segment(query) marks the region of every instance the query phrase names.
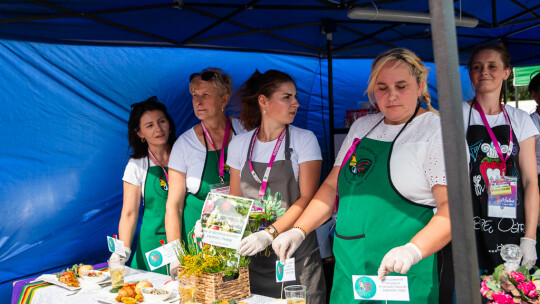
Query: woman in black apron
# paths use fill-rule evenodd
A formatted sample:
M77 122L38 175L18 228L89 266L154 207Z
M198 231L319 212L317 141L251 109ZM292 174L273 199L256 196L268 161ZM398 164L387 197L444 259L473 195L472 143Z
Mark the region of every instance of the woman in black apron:
M522 263L532 268L537 258L536 251L536 230L539 212L539 194L536 170L535 137L538 132L526 112L509 106L502 106L503 83L510 75L510 56L503 44L493 44L479 47L472 52L468 64L470 79L475 89L475 99L463 104L466 135L470 157L470 179L478 255L480 269L486 273L492 273L494 268L504 262L500 255L500 248L507 243L520 245L523 256Z
M229 183L229 171L226 165L227 153L227 146L233 136L241 130L238 120L228 118L225 113L225 109L229 101L232 90L232 81L230 76L215 68L208 68L198 73L190 75L190 91L192 98L194 114L202 121L181 135L174 145L171 153L170 168L170 189L165 220L167 239L170 242L178 239L186 245L192 241L191 234L196 222L200 217L205 198L210 191L218 191L228 193ZM171 269L177 270L177 260L171 264Z
M124 173L124 195L122 213L119 225L119 238L123 241L126 248L127 260L131 252L132 239L136 229L141 196L142 194L144 205L142 223L136 243L136 247L131 265L133 268L151 271L144 254L161 245L160 240L165 240L165 229L164 224L165 208L168 191L168 171L167 167L172 146L175 140L175 126L165 106L157 101L156 96L145 101L133 104L128 124L128 140L133 153ZM168 273L164 266L153 271L164 274Z
M249 266L251 291L256 294L279 298L281 295L282 283L276 283L276 262L278 258L269 246L274 238L281 232L290 229L301 214L314 194L319 181L321 162L320 150L316 138L312 132L289 125L294 120L299 104L296 98L296 87L292 78L283 72L270 70L262 74L256 71L241 88L237 94L241 103L241 120L246 128L251 131L236 137L231 143L228 163L231 168L231 194L255 199L261 208L264 204L262 198L267 194L271 194L273 201L266 203L273 217L266 227L259 227L260 231L254 233L244 238L239 247L239 254L253 256ZM285 285L299 284L307 286L307 303L325 303L325 286L321 261L316 234L312 233L306 236L306 240L296 253L295 258L296 281L286 282Z
M330 303L335 304L372 303L403 303L391 301L361 301L373 295L373 280L365 276L377 276L381 279L387 275L407 277L410 303L425 304L439 303L439 288L436 252L445 246L451 238L440 123L438 116L420 107L419 99L425 101L431 111L430 98L427 89L427 70L415 54L405 49L392 49L378 56L373 62L367 91L371 101L375 101L381 113L362 117L354 123L343 144L334 168L293 228L277 237L272 245L282 260L302 246L304 233L312 231L329 218L337 208L335 236L333 251L336 259Z

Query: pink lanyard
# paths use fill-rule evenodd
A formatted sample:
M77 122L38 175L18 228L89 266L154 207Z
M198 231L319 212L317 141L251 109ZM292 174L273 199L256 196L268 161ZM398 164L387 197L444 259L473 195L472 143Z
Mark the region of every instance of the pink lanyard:
M267 167L264 174L262 182L257 175L252 166L251 161L252 154L256 139L257 139L257 135L260 129L260 126L255 132L251 142L248 160L250 171L254 179L259 183L261 183L261 187L259 193L259 197L263 197L265 193L268 181L268 179L271 169L273 163L275 159L286 133L286 128L282 131L278 138L271 157Z
M225 161L224 152L227 145L230 130L231 126L230 120L227 118L224 137L218 161L219 167L219 176L222 184L224 182L223 177L224 179L224 165ZM204 125L201 121L201 125L203 132L205 136L210 142L215 151L217 149L216 148L210 135L208 131Z
M167 185L169 181L168 174L164 167L155 157L152 153L149 147L148 150L149 155L155 163L159 165L162 169L165 174L167 182Z
M356 148L361 141L361 139L359 138L355 138L351 146L347 152L343 160L339 170L338 173L338 178L341 171L348 159L349 159L356 149ZM339 201L339 191L338 187L339 187L338 183L336 183L336 188L335 207L335 211L339 210L338 209Z
M512 133L512 127L504 107L501 106L501 109L509 126L510 130L510 135L508 151L505 158L502 153L502 151L499 143L492 130L481 106L475 106L477 103L476 99L474 99L473 104L479 113L482 120L486 128L495 148L501 162L505 163L511 154L512 150L513 137Z

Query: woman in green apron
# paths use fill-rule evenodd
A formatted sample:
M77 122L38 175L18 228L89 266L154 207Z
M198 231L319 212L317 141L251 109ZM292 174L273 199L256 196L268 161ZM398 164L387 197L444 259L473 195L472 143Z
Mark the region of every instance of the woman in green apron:
M150 271L145 253L161 245L160 240L165 240L165 231L164 220L168 189L168 178L167 167L172 146L175 140L175 126L165 106L157 101L157 97L152 97L147 100L132 105L128 125L128 140L133 153L126 167L123 178L124 184L123 206L119 226L119 237L125 244L127 256L122 258L128 260L131 253L132 240L136 229L141 198L142 195L144 207L141 227L136 242L136 247L131 264L133 268ZM166 274L166 267L159 267L155 272Z
M373 287L364 276L377 276L382 279L387 275L407 277L410 302L417 304L438 303L437 262L434 253L444 247L451 239L440 121L431 106L426 82L427 70L415 54L405 49L393 49L378 56L373 63L367 91L371 101L376 103L381 112L363 117L356 121L351 128L338 155L334 168L300 218L294 224L295 228L283 233L273 241L273 247L282 260L290 256L302 243L305 236L327 220L337 210L334 249L336 261L331 299L331 303L385 303L385 301L361 301L373 297ZM419 100L423 100L431 111L421 108Z
M229 101L232 90L232 81L230 76L215 68L208 68L198 73L190 75L190 92L193 97L192 101L194 113L201 122L180 136L173 147L169 164L170 170L170 188L165 219L167 238L169 242L178 239L186 244L193 241L192 234L196 221L200 219L205 198L210 191L217 191L228 193L229 185L229 169L226 165L227 153L227 145L236 133L243 131L237 119L228 118L225 113L225 109ZM175 268L176 264L171 264L171 269Z
M313 132L288 125L293 122L299 106L295 83L289 75L275 70L270 70L262 74L257 71L246 82L237 93L241 104L241 119L245 127L251 131L234 138L229 149L230 155L227 162L231 169L231 194L256 199L259 208L265 203L267 207L263 209L273 214L268 226L263 224L259 231L248 236L242 240L238 252L243 255L253 256L249 265L251 292L277 298L281 296L282 284L276 282L276 266L277 257L269 246L274 238L282 231L290 229L301 214L315 193L319 181L322 156L317 140ZM301 284L307 286L307 303L325 303L325 284L316 233L307 235L306 240L295 254L295 265L296 281L286 282L285 285ZM272 197L271 201L262 201L265 194Z

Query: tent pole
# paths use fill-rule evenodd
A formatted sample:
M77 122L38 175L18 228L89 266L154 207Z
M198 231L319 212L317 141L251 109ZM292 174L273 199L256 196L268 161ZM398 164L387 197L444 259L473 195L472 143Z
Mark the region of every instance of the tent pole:
M330 148L329 146L331 164L328 173L330 172L335 158L334 139L334 111L333 88L333 72L332 61L333 53L332 32L328 32L326 35L327 39L327 49L328 71L328 86L329 114L329 142Z
M473 221L472 205L467 160L462 111L462 100L457 43L453 5L453 0L429 0L431 19L433 50L436 66L437 82L441 120L444 152L448 186L448 195L450 210L452 237L452 246L457 303L463 303L480 304L480 287Z

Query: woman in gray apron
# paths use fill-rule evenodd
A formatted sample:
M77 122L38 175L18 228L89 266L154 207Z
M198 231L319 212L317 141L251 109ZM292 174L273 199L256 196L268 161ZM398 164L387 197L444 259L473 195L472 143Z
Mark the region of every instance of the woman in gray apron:
M122 259L128 260L131 252L132 239L136 229L141 196L142 194L144 205L142 223L136 243L136 247L131 265L133 268L151 271L144 253L160 246L160 241L165 239L164 217L168 191L168 171L167 167L172 146L175 140L175 126L165 106L157 101L156 96L132 105L128 126L128 140L133 153L124 173L124 195L122 212L119 227L119 237L125 244L127 256ZM153 271L164 274L168 273L166 267L161 267Z
M375 101L381 113L365 116L354 123L342 146L332 171L293 228L277 237L272 244L281 259L288 258L303 242L303 236L323 223L337 210L334 250L336 260L330 304L361 303L403 303L391 301L361 301L374 296L373 280L367 276L377 276L382 279L387 275L407 277L410 303L421 304L438 303L439 295L436 258L434 254L445 246L451 239L440 121L437 115L420 107L420 100L424 101L432 111L427 90L427 70L415 54L405 49L392 49L378 56L373 63L367 91L371 101Z
M277 298L281 297L282 283L276 283L276 262L278 258L269 246L274 238L281 232L290 229L301 214L316 191L320 176L321 156L317 140L312 132L289 125L294 120L299 104L296 98L296 87L292 78L287 74L274 70L270 70L263 74L256 71L241 88L237 94L241 103L241 121L250 132L237 136L231 141L227 163L231 169L231 194L256 199L257 204L272 215L272 221L263 224L259 231L244 238L239 247L239 254L253 256L249 265L251 292ZM325 303L325 286L321 261L316 234L311 232L294 256L296 281L286 282L285 285L299 284L307 286L307 303ZM265 196L271 200L261 200Z
M500 248L506 244L519 244L523 255L522 263L530 268L536 263L536 232L539 210L539 194L536 170L535 136L539 133L527 112L508 106L502 106L503 82L510 76L510 55L502 44L493 44L479 47L472 52L468 65L470 79L475 89L475 99L463 104L466 135L470 158L470 182L472 194L474 220L479 266L483 272L491 274L494 268L504 262L500 255ZM499 204L500 198L504 198L504 204ZM506 193L504 189L510 189Z

